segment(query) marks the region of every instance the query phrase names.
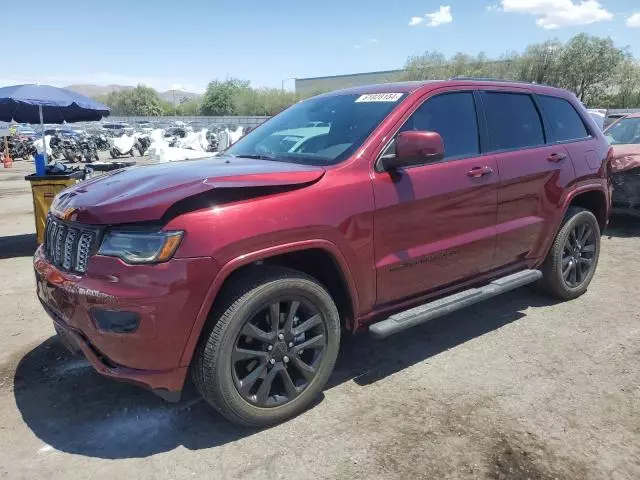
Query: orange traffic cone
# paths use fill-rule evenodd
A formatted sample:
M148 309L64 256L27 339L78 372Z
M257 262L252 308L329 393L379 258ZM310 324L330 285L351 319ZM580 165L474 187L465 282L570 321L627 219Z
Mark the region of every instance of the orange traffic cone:
M4 168L11 168L13 163L13 161L10 155L4 155L3 160L3 164Z

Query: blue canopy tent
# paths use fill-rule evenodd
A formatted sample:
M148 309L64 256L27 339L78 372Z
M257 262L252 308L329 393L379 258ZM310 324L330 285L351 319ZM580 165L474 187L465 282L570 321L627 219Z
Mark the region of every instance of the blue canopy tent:
M46 146L44 131L44 123L56 123L86 121L96 121L110 114L109 107L90 98L69 90L46 85L27 84L0 88L0 121L36 124L40 123L42 130L43 148L46 165L47 161Z

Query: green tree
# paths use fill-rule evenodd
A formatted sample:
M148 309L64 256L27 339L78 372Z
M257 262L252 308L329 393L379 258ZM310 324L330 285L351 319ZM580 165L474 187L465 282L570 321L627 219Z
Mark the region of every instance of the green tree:
M250 89L248 81L232 78L223 81L215 80L209 83L202 100L201 110L204 115L213 115L217 116L228 115L236 115L236 104L235 99L242 90Z
M491 73L490 77L510 80L518 80L518 67L520 60L520 56L517 52L511 51L500 56L497 60L493 62Z
M295 102L295 93L274 88L270 88L252 89L248 88L239 91L234 99L235 103L235 111L240 115L247 115L270 116L277 114Z
M174 107L173 103L165 100L161 100L162 115L167 116L173 116L174 114Z
M621 62L612 74L612 81L613 85L598 103L605 104L610 108L632 108L640 106L640 62L627 55L625 59Z
M200 114L201 105L199 101L193 100L187 100L180 103L177 108L178 115L195 116Z
M564 45L556 39L528 46L523 54L519 59L517 65L517 77L519 80L532 82L542 84L557 85L560 80L560 75L563 70L561 61L563 57Z
M597 89L602 90L612 86L612 74L625 58L625 51L616 47L611 38L599 38L582 33L573 37L565 46L560 57L560 64L561 72L559 80L560 85L573 91L581 101L587 102L590 96L597 96Z
M456 76L488 77L510 80L518 80L562 87L571 90L586 104L602 107L619 108L640 107L640 64L625 49L617 48L611 39L594 37L584 34L578 34L564 44L556 39L528 46L522 54L515 52L507 52L496 60L488 59L485 54L481 53L475 57L463 53L459 53L448 59L442 53L435 51L429 51L422 55L409 57L405 64L404 80L421 80L444 79Z
M116 115L139 116L159 116L163 114L162 102L157 93L154 89L139 84L137 87L130 89L109 93L104 101L112 110L112 114Z
M413 56L409 58L405 64L405 73L403 77L404 80L423 80L442 79L450 77L451 69L450 63L442 53L435 51L426 51L423 55Z

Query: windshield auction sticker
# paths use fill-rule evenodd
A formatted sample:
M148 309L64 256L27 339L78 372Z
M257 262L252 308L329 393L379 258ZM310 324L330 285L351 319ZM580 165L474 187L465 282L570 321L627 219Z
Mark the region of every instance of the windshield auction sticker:
M354 101L357 103L370 102L396 102L401 98L403 94L399 93L379 93L375 94L366 94L362 95Z

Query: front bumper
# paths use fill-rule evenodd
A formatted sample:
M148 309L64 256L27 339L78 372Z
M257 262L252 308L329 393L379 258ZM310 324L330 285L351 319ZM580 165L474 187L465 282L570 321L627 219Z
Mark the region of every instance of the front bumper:
M62 271L47 261L40 246L34 256L34 266L39 300L53 321L57 331L70 350L80 351L100 374L117 379L132 382L155 390L163 396L172 397L168 393L182 390L188 367L180 364L182 353L215 272L214 261L208 258L175 259L159 265L128 265L118 259L98 256L91 258L85 275L80 276ZM100 309L133 312L139 315L140 321L138 328L131 333L117 333L100 330L91 312Z

